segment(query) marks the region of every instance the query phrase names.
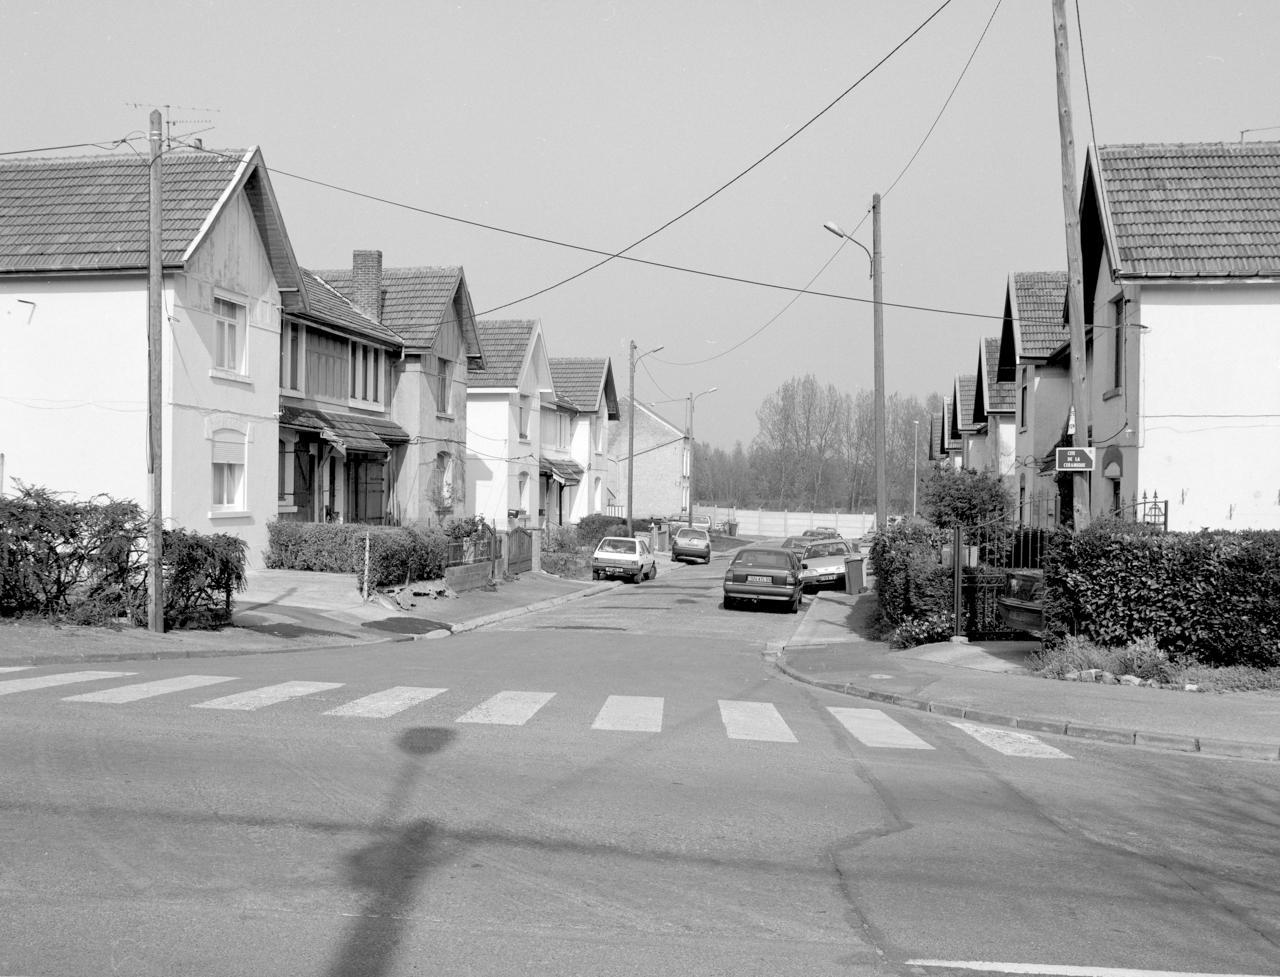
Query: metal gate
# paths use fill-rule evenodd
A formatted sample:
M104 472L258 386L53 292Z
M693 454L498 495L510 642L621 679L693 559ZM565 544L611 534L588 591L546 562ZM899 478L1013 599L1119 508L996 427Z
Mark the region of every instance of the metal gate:
M971 639L998 639L1012 637L1015 633L1001 621L997 600L1003 591L1010 569L1040 569L1048 537L1048 530L1015 526L999 521L975 526L956 527L950 549L958 552L960 559L958 622L961 632Z
M508 538L510 547L507 568L509 573L518 573L532 570L533 541L532 532L525 529L517 528L510 531Z

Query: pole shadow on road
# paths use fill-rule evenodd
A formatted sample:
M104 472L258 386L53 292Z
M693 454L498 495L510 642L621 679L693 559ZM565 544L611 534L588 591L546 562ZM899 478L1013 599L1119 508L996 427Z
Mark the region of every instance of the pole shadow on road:
M374 828L374 840L346 856L344 868L347 883L367 895L327 973L332 977L379 977L391 971L419 884L435 863L449 856L433 844L439 835L433 822L422 818L399 824L399 815L405 807L422 772L426 758L446 748L457 734L449 728L420 727L407 730L395 741L404 758L382 814Z

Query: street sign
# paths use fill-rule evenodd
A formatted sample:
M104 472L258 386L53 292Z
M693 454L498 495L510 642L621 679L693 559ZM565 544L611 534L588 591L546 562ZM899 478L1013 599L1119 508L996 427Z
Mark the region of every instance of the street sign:
M1061 472L1090 472L1094 470L1095 464L1095 448L1057 448L1055 470Z

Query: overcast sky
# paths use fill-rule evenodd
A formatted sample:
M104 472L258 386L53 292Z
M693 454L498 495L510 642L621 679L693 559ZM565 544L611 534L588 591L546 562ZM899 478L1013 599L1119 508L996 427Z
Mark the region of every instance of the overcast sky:
M552 285L600 260L590 254L425 215L418 208L605 252L619 251L673 219L794 136L740 180L630 253L650 261L777 285L810 288L863 301L805 295L617 260L570 283L491 314L541 320L552 356L610 356L621 394L627 390L627 342L664 349L641 362L635 394L682 424L688 394L719 387L696 402L697 437L725 448L754 437L759 402L789 377L811 373L848 391L872 386L872 315L868 257L821 229L831 219L852 231L882 192L885 301L999 317L1010 271L1065 268L1051 0L954 0L852 92L822 111L933 14L943 0L644 0L640 2L365 0L63 3L5 2L0 152L141 135L152 106L166 111L176 135L200 130L206 147L262 147L299 262L313 269L348 265L352 249L381 248L386 266L462 264L481 315ZM1076 144L1093 141L1080 54L1085 56L1098 142L1238 141L1242 130L1280 127L1280 4L1270 0L1079 0L1080 36L1069 0ZM998 334L998 320L886 308L886 388L920 396L949 390L954 373L974 370L980 337ZM976 48L971 65L920 153L899 180ZM385 199L382 203L302 182L286 172ZM871 247L869 218L856 236ZM1280 138L1280 128L1245 138Z

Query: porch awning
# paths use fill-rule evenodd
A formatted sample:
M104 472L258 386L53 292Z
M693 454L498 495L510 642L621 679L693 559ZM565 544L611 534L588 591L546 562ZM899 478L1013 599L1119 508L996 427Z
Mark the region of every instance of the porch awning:
M544 457L540 461L540 472L549 475L556 481L566 485L580 483L585 470L580 464L570 460Z
M408 434L395 423L384 419L338 411L322 411L285 405L281 411L280 422L282 426L314 433L344 450L387 453L395 443L407 443L410 439Z

